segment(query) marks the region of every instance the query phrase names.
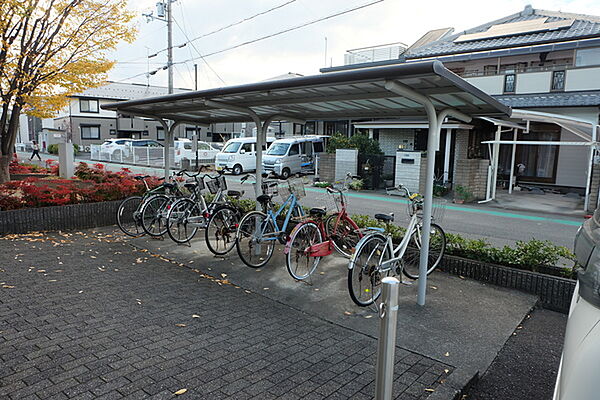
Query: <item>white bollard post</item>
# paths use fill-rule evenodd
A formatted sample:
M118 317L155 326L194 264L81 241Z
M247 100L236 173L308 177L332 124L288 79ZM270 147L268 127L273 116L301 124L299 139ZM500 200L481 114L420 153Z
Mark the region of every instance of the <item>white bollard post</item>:
M399 287L400 281L394 277L387 277L382 279L382 302L380 305L380 331L378 343L378 352L376 368L376 377L375 400L388 400L392 399L392 390L394 370L394 361L396 341L398 304Z
M59 155L59 175L63 178L67 179L73 177L74 173L74 162L73 143L59 143L58 147Z

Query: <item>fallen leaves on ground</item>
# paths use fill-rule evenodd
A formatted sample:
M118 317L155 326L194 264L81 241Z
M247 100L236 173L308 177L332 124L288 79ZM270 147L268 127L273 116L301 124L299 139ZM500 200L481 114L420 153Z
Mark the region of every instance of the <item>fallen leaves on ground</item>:
M181 395L187 392L187 389L185 388L181 388L183 389L180 389L173 393L176 395Z
M196 314L194 314L193 313L192 318L200 318L200 316Z
M177 323L176 325L175 323L175 326L180 327L186 327L186 324L181 323Z

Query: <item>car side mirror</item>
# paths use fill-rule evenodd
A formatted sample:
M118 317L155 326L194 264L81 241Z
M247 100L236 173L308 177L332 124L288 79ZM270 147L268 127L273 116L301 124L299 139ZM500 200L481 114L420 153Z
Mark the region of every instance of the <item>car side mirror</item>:
M244 154L247 152L243 149L241 149L240 152L240 154Z

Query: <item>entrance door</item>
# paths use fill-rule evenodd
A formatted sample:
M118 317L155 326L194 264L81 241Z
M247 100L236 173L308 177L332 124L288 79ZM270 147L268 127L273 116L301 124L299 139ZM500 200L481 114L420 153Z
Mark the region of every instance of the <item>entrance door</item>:
M556 175L558 159L559 146L539 145L517 145L516 149L515 164L515 175L517 170L516 165L521 164L525 165L525 172L520 178L521 181L535 182L552 184L556 182ZM521 135L522 140L533 141L560 141L560 127L552 124L532 124L530 133ZM502 174L507 177L510 172L510 165L512 146L501 146L500 163L501 167L499 169ZM512 133L510 139L512 141Z

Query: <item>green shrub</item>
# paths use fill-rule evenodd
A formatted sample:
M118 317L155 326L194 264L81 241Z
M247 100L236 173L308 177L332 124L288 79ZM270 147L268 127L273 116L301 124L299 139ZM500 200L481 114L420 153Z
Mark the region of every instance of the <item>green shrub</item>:
M361 190L363 187L364 183L362 179L355 179L348 183L348 187L353 190Z
M332 183L328 182L315 182L314 185L316 187L323 188L332 187L333 185Z
M48 153L53 154L58 154L58 144L49 144L47 148Z
M458 185L454 188L455 196L455 197L466 202L470 202L473 198L473 194L469 190L469 189L460 185Z
M49 144L47 148L48 153L56 155L58 154L58 148L59 148L58 144ZM73 144L73 148L74 154L75 155L79 154L79 145L77 144Z
M357 149L362 154L383 154L382 150L380 149L379 142L370 138L365 134L357 133L353 136L349 138L345 135L338 132L330 137L327 146L327 153L335 153L337 149Z

